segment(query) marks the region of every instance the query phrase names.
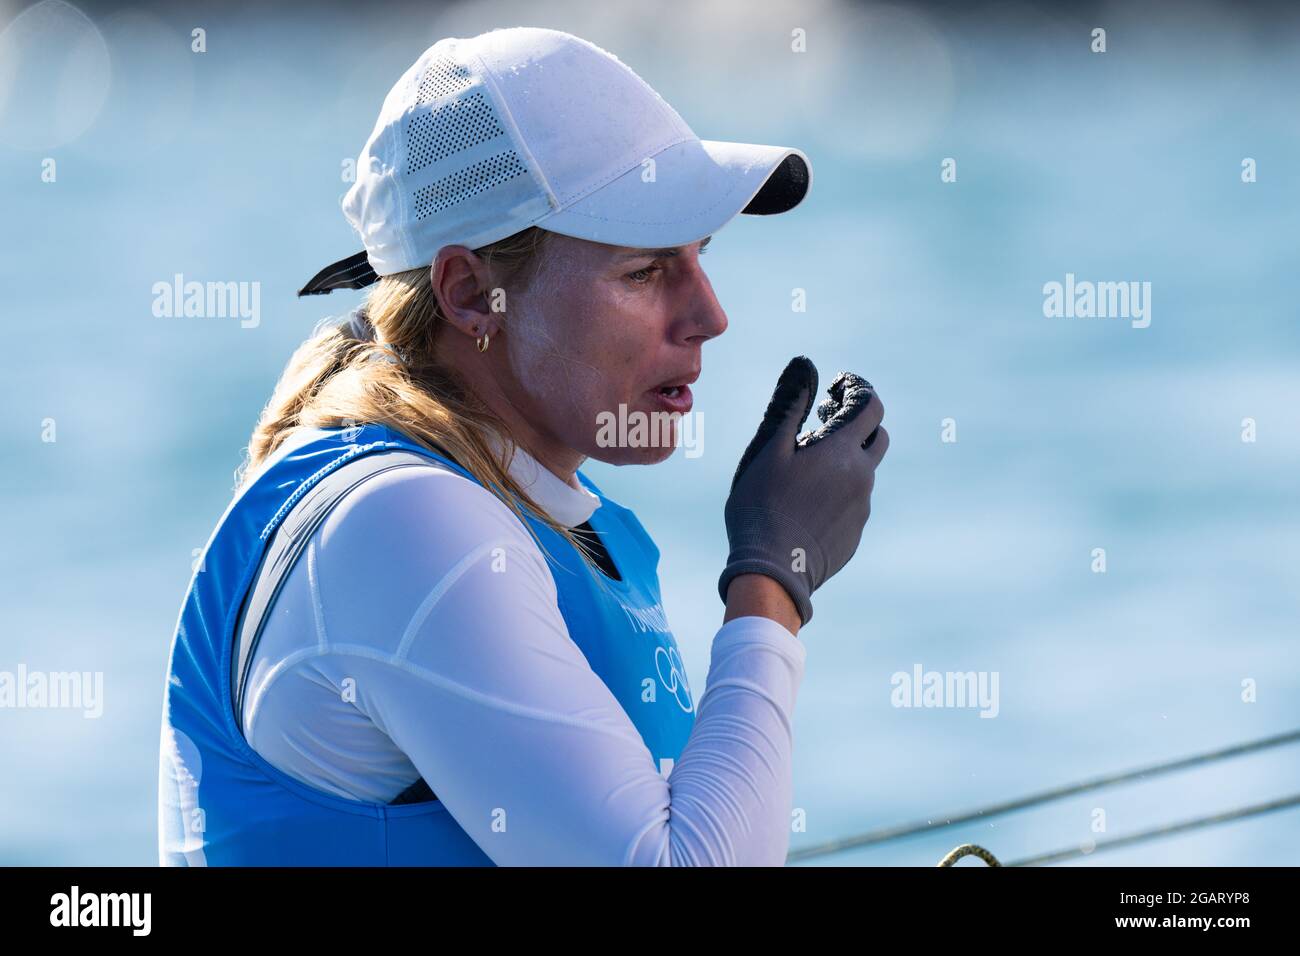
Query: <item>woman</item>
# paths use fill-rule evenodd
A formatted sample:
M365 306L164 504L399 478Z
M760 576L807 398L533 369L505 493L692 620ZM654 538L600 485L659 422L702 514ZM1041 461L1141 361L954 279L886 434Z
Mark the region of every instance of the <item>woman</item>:
M802 201L811 178L804 154L786 148L701 141L655 92L611 54L564 32L519 28L435 43L390 91L343 208L367 248L318 274L301 294L376 285L349 321L320 328L293 356L254 432L241 485L209 542L180 616L165 698L160 783L160 859L164 864L781 865L787 852L791 803L791 717L806 653L796 634L812 615L811 593L853 556L868 516L874 471L888 446L880 402L866 381L842 372L818 410L824 427L797 438L819 388L807 358L791 360L738 467L724 511L731 552L718 584L726 608L702 698L693 694L660 604L656 547L638 521L577 470L587 457L617 464L662 462L676 442L609 445L598 424L604 415L688 415L703 344L728 326L699 261L710 236L736 215L782 213Z

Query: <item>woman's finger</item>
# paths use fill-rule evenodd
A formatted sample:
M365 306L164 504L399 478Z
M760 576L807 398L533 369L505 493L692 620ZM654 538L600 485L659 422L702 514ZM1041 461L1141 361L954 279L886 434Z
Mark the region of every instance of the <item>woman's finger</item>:
M818 408L818 414L825 424L802 440L800 444L806 447L817 443L840 431L847 431L851 439L861 446L883 417L883 408L872 386L862 377L850 372L840 372L828 388L829 397Z

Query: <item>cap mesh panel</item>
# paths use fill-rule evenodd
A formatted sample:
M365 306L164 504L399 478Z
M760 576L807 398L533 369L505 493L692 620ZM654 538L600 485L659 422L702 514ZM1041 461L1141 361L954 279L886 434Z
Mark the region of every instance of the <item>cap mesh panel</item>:
M415 191L415 218L421 219L461 202L485 190L493 188L528 172L515 151L511 150L496 155L441 178Z
M449 101L427 113L413 113L407 121L408 154L406 173L410 174L460 151L505 134L492 107L480 91L464 99Z
M435 100L464 89L472 83L473 78L469 69L446 57L435 57L425 69L418 90L417 105L428 105Z

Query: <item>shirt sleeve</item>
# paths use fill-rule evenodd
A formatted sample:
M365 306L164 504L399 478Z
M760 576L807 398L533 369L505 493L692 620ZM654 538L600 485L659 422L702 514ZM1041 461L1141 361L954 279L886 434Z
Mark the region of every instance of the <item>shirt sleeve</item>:
M406 468L372 478L339 505L318 531L315 597L325 653L315 661L320 675L334 683L352 678L357 708L399 747L478 846L499 865L783 865L791 836L792 715L806 657L803 643L778 623L762 617L741 617L724 624L713 640L708 678L691 737L668 777L661 775L632 721L568 635L550 569L521 522L493 494L460 476L427 468Z

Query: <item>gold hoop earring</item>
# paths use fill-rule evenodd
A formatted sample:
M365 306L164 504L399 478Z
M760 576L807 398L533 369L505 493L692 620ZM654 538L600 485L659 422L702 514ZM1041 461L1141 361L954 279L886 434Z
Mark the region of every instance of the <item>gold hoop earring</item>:
M477 340L477 348L480 353L486 352L489 344L489 336L486 332L481 338Z

